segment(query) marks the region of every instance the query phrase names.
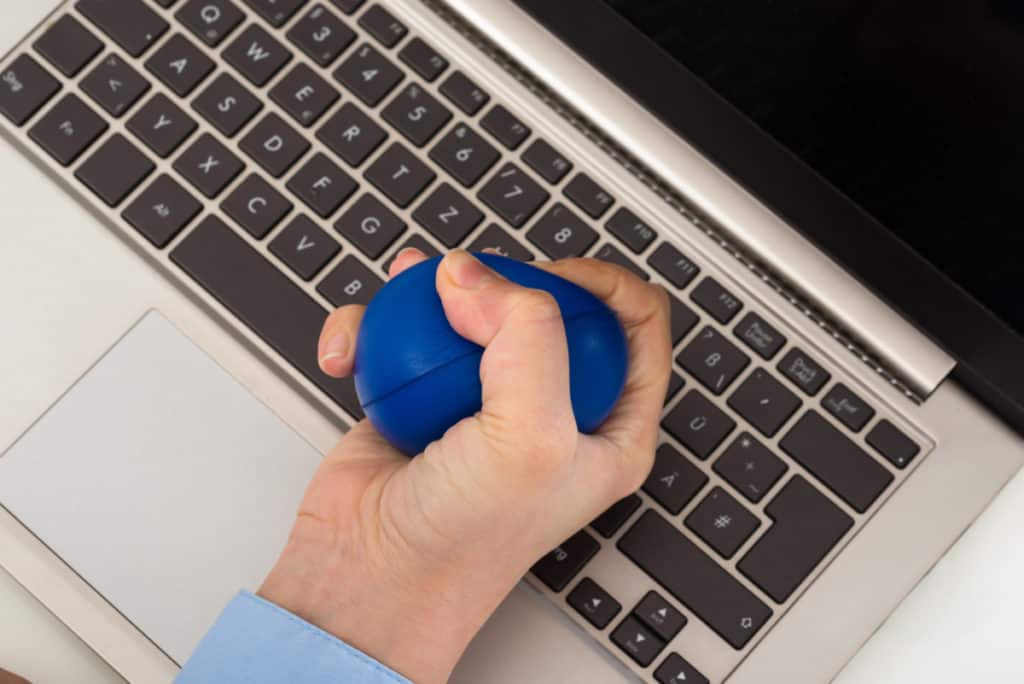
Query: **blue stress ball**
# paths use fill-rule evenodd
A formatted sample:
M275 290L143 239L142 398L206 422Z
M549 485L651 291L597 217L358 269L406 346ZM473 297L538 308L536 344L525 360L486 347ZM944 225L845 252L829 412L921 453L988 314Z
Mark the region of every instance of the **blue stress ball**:
M408 269L386 285L371 302L362 321L356 348L355 381L360 402L368 418L387 440L406 455L416 455L461 420L481 410L481 387L479 371L483 348L461 337L449 324L434 283L439 256ZM513 259L487 254L476 254L483 263L510 280L529 288L545 290L556 299L564 319L568 342L572 404L579 431L591 433L606 419L623 391L627 369L627 343L624 331L615 314L594 295L569 281Z

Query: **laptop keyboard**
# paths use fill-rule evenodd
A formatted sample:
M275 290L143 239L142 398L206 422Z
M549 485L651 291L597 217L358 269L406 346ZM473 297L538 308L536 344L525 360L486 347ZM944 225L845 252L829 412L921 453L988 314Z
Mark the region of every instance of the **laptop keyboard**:
M690 661L702 656L685 648L687 631L708 627L740 659L830 556L920 457L919 444L816 357L793 342L728 284L659 233L555 144L537 135L527 119L477 84L458 64L381 5L360 0L78 0L56 16L34 44L16 53L0 73L0 114L32 140L43 157L72 171L83 187L174 265L180 278L192 280L342 409L356 419L363 417L351 380L337 381L320 373L313 351L328 307L367 303L383 285L387 267L401 248L414 245L433 255L450 248L493 249L522 260L590 255L622 266L669 289L676 357L654 469L641 491L616 504L532 568L537 584L647 680L668 683L709 681ZM589 574L608 553L632 564L646 576L649 590L632 606Z

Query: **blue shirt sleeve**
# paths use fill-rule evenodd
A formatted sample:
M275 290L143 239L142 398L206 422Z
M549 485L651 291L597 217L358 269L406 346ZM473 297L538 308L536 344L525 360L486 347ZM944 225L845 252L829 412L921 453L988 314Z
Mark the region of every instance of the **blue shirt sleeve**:
M334 637L279 607L248 592L241 592L229 603L212 628L205 636L176 680L176 684L278 684L282 682L293 684L319 684L343 682L347 684L411 684L408 680Z

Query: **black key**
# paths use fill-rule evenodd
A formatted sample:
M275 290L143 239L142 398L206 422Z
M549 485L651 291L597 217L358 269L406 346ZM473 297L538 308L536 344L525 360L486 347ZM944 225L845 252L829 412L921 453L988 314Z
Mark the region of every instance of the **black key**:
M481 120L481 126L507 148L511 150L517 149L529 136L531 132L529 128L503 106L498 104L487 113Z
M631 494L611 506L589 525L605 538L609 540L641 505L641 500L639 496Z
M592 218L597 219L604 215L614 203L614 199L586 174L580 173L564 188L564 195Z
M428 142L445 126L452 116L450 111L417 84L409 84L383 111L381 115L411 142L418 147L422 147Z
M345 60L334 74L335 78L369 106L374 107L397 86L404 76L402 72L383 55L369 44L363 44L349 58Z
M329 65L354 42L357 34L321 4L316 4L288 33L288 38L312 59L322 67Z
M669 444L663 444L657 449L654 466L643 487L644 491L673 515L679 514L683 509L704 486L708 480L707 476Z
M323 115L340 97L338 91L306 65L299 63L270 91L271 98L285 110L296 122L305 127L309 127Z
M243 162L210 134L203 134L175 161L174 168L205 196L212 199L218 195L244 168Z
M843 512L802 477L798 475L790 480L767 507L765 512L775 522L754 545L738 565L740 571L776 601L780 603L785 602L853 525L853 520Z
M699 274L700 270L697 266L674 247L667 243L662 243L651 255L648 259L649 264L677 288L683 289Z
M611 634L611 640L631 657L640 666L645 667L653 661L665 646L665 643L653 634L634 617L630 616L621 622Z
M245 78L258 87L263 86L291 60L292 56L290 51L257 24L252 24L239 35L223 53L225 60L239 71Z
M111 136L78 168L75 175L110 207L114 207L118 205L154 171L155 167L152 161L141 152L120 133Z
M358 167L374 152L387 137L386 131L351 103L346 103L317 131L317 137L336 154L353 167Z
M875 411L865 402L842 383L837 383L822 400L822 406L853 432L858 432L875 416Z
M513 228L522 227L540 208L548 200L550 196L543 188L513 164L509 163L502 167L498 174L487 183L477 196ZM563 212L559 212L559 216L564 216Z
M211 47L216 47L231 33L237 28L244 18L244 13L230 0L189 0L176 14L177 19L184 25L191 30L194 35Z
M490 100L490 96L469 79L462 71L455 71L442 85L439 91L467 115L474 116Z
M162 158L167 158L188 138L197 127L196 122L162 93L157 93L128 121L127 128L138 137L152 150Z
M500 255L526 262L534 260L534 254L496 224L491 224L473 241L469 248L470 252L482 252L488 249L496 251Z
M334 306L339 307L351 304L368 305L377 292L384 286L384 281L374 274L356 258L350 255L345 257L335 269L326 277L322 280L317 289Z
M290 19L308 0L245 0L246 4L254 10L268 22L275 27L280 27Z
M232 76L227 73L222 73L193 101L193 108L227 137L232 137L242 129L263 107L262 102L253 95Z
M366 0L332 0L333 4L346 14L351 14L361 7Z
M111 54L99 62L95 68L82 80L81 87L93 100L112 116L119 117L138 101L150 88L150 83L134 69L115 54Z
M23 54L13 61L0 76L0 111L16 126L21 126L60 90L60 83L55 79L31 57Z
M155 0L156 4L164 8L169 8L173 6L178 0Z
M754 503L758 503L788 469L782 460L747 433L742 433L725 451L714 465L714 470L746 498Z
M736 379L749 364L750 359L718 331L710 327L705 327L683 350L677 358L677 362L686 370L716 395L721 395Z
M543 139L537 138L523 154L523 161L551 184L557 184L570 172L573 166L564 156Z
M748 511L734 498L719 487L715 487L711 492L687 517L685 523L688 528L692 530L706 543L727 559L731 558L760 525L758 519Z
M388 249L406 229L406 224L371 194L364 195L347 210L334 227L371 260L375 260Z
M55 159L64 166L70 165L101 135L107 130L108 124L75 95L68 93L30 129L30 137L40 145Z
M275 113L268 113L242 140L240 144L241 149L252 158L266 171L275 178L279 178L291 168L309 149L310 143L293 129Z
M800 399L765 370L758 368L742 383L729 400L729 405L763 434L772 438L801 405Z
M597 629L604 629L621 610L621 605L609 594L592 580L585 577L567 596L567 602L581 615Z
M449 66L449 62L432 47L420 38L416 37L411 40L402 50L399 54L400 59L414 70L420 76L429 82L435 81Z
M64 15L49 27L46 31L34 44L35 49L66 76L73 77L102 50L102 43L70 15Z
M596 258L625 268L637 276L644 280L650 280L649 274L637 265L620 250L610 243L605 243L592 255Z
M343 171L322 153L317 153L294 175L288 183L287 187L321 218L326 218L333 214L358 188L356 181Z
M684 379L677 372L673 371L670 376L665 402L666 406L678 393L683 387L685 383Z
M671 331L673 346L677 345L696 325L699 321L699 317L695 312L673 295L669 295L670 299L671 315Z
M596 241L598 237L597 233L565 206L559 203L552 206L527 234L527 238L553 260L583 256Z
M460 244L481 222L484 217L483 213L461 195L450 184L442 183L419 207L413 215L414 219L447 247L453 248Z
M735 329L735 335L748 347L764 359L771 361L786 343L786 338L773 327L753 312L749 312Z
M122 214L123 218L156 247L162 249L188 225L202 210L202 205L189 193L167 174L163 174L138 196Z
M379 5L373 5L359 18L359 25L365 29L375 38L388 48L393 47L404 38L408 31L407 27L398 20L388 11Z
M531 570L532 574L540 580L553 591L558 592L562 591L598 551L600 547L599 543L584 531L580 531L553 551L542 558Z
M499 151L466 124L458 124L430 151L430 157L464 186L468 188L474 186L494 165L500 157Z
M865 512L893 480L893 476L870 456L817 413L809 410L780 442L780 447L860 513Z
M440 255L440 250L422 235L413 233L409 238L407 238L403 243L389 258L382 267L383 273L390 274L390 267L397 256L403 251L408 248L413 248L417 249L429 258Z
M289 222L277 236L269 244L270 251L281 259L303 280L310 281L340 250L340 246L305 215L299 214Z
M686 624L687 620L685 616L654 591L647 593L642 600L633 611L633 615L637 618L660 638L667 642L672 640Z
M76 4L76 9L84 15L133 57L139 57L168 30L168 24L161 17L139 0L79 0Z
M787 378L800 389L810 396L816 395L829 380L831 376L815 361L795 347L787 353L777 367L783 374Z
M253 174L240 184L226 199L221 206L227 214L256 239L263 239L292 209L294 205L258 175Z
M653 674L658 684L709 684L709 680L700 673L689 663L676 653L671 653Z
M618 239L636 254L643 252L657 237L656 232L640 219L631 211L625 208L620 208L609 220L606 226L610 233Z
M737 650L743 648L772 615L772 611L734 578L673 526L652 511L647 511L619 541L618 548Z
M711 277L707 277L691 292L691 299L700 306L720 323L727 324L736 316L743 306L741 302Z
M393 143L366 171L365 176L374 186L386 195L400 207L408 207L437 176L434 172L399 143Z
M867 435L867 442L893 465L901 469L905 468L920 452L920 447L897 428L890 421L882 419Z
M214 62L184 37L180 34L175 34L156 51L146 63L147 69L156 76L175 93L182 97L189 95L201 81L205 79L214 69Z
M735 428L735 422L697 391L689 391L663 420L662 424L666 431L702 460L706 460Z

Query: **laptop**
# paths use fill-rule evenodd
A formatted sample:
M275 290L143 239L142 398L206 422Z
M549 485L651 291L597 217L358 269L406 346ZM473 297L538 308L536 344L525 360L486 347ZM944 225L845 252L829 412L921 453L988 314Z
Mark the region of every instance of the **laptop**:
M1017 258L1022 249L1015 192L1023 157L1018 75L1024 18L1015 4L996 0L930 8L927 23L905 7L867 3L545 0L71 0L7 4L0 67L0 130L5 138L0 187L0 308L4 312L0 404L0 564L129 682L169 682L233 593L258 587L285 540L299 497L323 453L362 415L352 383L322 376L314 358L319 327L332 307L370 301L397 250L494 249L523 261L588 256L617 263L671 293L674 364L654 469L644 485L540 560L473 642L453 682L821 682L831 680L1024 463L1024 321Z

